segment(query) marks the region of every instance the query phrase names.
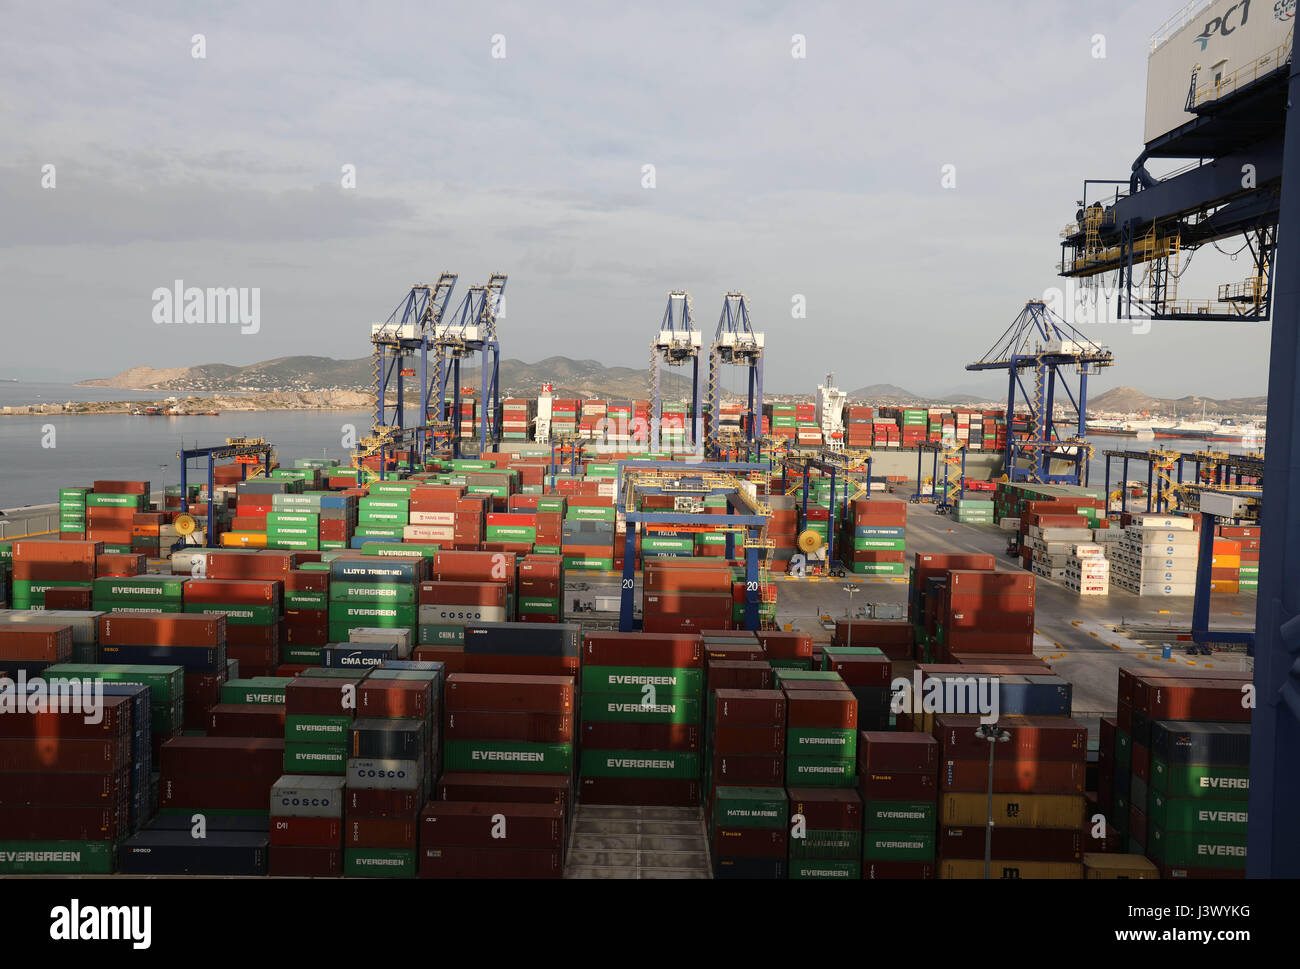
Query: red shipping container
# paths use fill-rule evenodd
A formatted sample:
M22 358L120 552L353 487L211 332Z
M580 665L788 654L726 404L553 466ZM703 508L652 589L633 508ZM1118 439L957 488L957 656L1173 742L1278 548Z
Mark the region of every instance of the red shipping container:
M271 816L270 821L270 844L273 848L290 846L311 847L336 847L342 843L342 826L339 819L324 817L281 817Z
M557 676L528 676L495 674L489 675L456 673L448 676L446 681L445 702L447 711L468 710L517 710L548 713L572 713L575 702L575 686L573 678Z
M224 642L226 633L226 617L191 614L136 615L119 613L111 613L98 618L99 645L211 646L216 646Z

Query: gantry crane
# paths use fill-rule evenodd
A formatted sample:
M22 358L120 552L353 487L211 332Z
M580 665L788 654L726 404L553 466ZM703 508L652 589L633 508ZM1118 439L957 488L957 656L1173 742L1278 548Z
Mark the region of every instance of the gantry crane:
M481 417L479 431L480 453L487 451L489 442L497 442L500 436L499 345L496 329L496 320L507 278L506 274L492 273L487 285L471 287L448 322L435 327L433 344L437 357L426 420L448 430L452 455L459 458L461 442L460 385L461 361L478 352L482 356L480 390ZM450 376L452 383L452 412L447 415L446 404L447 381Z
M1090 446L1086 441L1087 377L1114 362L1110 351L1094 343L1047 307L1043 300L1031 300L982 359L965 367L971 371L1004 370L1008 371L1007 430L1003 472L1013 481L1080 484L1085 480ZM1013 431L1018 388L1029 409L1027 436L1020 437ZM1073 420L1058 420L1055 416L1057 386L1067 395L1076 412ZM1070 390L1068 367L1078 376L1077 395ZM1032 378L1032 391L1022 382L1022 372L1029 371ZM1053 471L1053 461L1070 463L1067 471ZM1062 436L1060 427L1073 427L1073 436Z
M373 421L370 435L358 440L353 464L359 469L364 458L404 446L423 452L427 437L424 428L428 411L428 352L433 334L441 324L458 277L456 273L442 272L435 284L420 283L413 286L384 323L371 324ZM420 401L420 424L408 428L406 422L405 378L418 375L410 361L419 355ZM390 386L395 393L391 406L388 401Z
M721 365L727 364L745 367L748 372L747 406L743 417L745 424L745 436L751 448L762 436L762 420L763 398L762 387L764 334L755 332L751 326L745 295L739 292L728 292L725 297L713 343L710 350L708 379L709 415L709 450L712 455L717 453L720 427L721 381Z
M684 446L699 453L703 446L702 386L700 376L699 358L702 347L702 334L694 325L689 294L685 291L673 291L668 294L668 302L656 337L653 343L649 375L651 402L650 448L659 451L661 445L662 407L661 363L671 367L690 365L692 372L692 405Z
M1120 190L1104 203L1077 202L1076 218L1064 234L1062 276L1084 276L1116 271L1120 274L1119 316L1179 320L1268 320L1272 311L1266 450L1263 477L1268 487L1260 512L1261 542L1254 648L1254 707L1252 711L1246 869L1248 877L1300 878L1300 840L1295 837L1294 820L1300 810L1300 772L1295 771L1295 753L1300 744L1300 566L1300 478L1295 441L1300 408L1300 125L1287 124L1292 105L1300 104L1300 62L1293 57L1293 33L1283 4L1273 19L1251 20L1259 46L1229 49L1242 35L1233 19L1233 41L1222 27L1234 10L1245 22L1245 4L1206 9L1206 19L1217 14L1218 31L1186 21L1152 43L1153 84L1146 114L1169 120L1153 127ZM1244 234L1255 265L1246 282L1221 284L1216 301L1180 302L1169 289L1179 252L1235 234ZM1169 72L1155 74L1157 54L1186 52L1186 86L1170 100ZM1202 497L1201 510L1233 517L1242 494ZM1187 165L1157 180L1145 168L1148 158L1185 159ZM1144 298L1133 296L1133 268L1145 262L1155 278ZM1161 60L1176 75L1178 60Z

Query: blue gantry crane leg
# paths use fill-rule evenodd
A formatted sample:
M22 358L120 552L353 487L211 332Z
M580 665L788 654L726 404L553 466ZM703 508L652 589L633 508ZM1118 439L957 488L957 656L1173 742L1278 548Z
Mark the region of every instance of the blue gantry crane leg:
M1300 813L1300 770L1296 770L1296 753L1300 747L1300 476L1297 472L1300 394L1296 376L1300 370L1300 121L1285 124L1278 235L1275 315L1272 326L1264 473L1267 489L1262 505L1255 657L1256 706L1252 718L1247 867L1249 877L1300 878L1300 840L1294 828ZM1300 105L1300 59L1291 59L1288 105Z

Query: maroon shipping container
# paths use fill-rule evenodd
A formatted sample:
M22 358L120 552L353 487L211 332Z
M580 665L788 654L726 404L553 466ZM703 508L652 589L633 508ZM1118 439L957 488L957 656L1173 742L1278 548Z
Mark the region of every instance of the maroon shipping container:
M95 566L93 562L82 563L55 561L44 562L40 561L22 561L15 559L12 566L12 578L16 581L79 581L87 583L87 588L95 577Z
M918 732L861 731L859 737L857 761L860 769L873 772L890 773L894 772L934 774L938 769L940 754L939 743L930 735Z
M938 795L937 775L933 773L923 773L865 770L859 761L858 788L864 801L891 800L937 801Z
M813 650L813 640L811 635L804 633L781 631L759 631L758 636L759 643L768 656L779 659L792 659L811 658Z
M96 541L75 541L52 539L28 539L16 541L11 545L15 570L19 564L32 563L53 563L90 565L92 570L89 575L93 578L93 566L97 556L103 553L103 543Z
M849 690L817 690L803 689L806 683L799 681L800 690L788 689L786 693L788 707L787 712L787 723L790 728L812 728L857 729L857 699Z
M1070 718L1035 716L1016 716L1002 718L997 725L1012 735L1009 741L997 744L995 758L999 761L1028 760L1061 761L1086 759L1087 743L1087 728ZM944 759L988 759L988 742L975 735L980 723L979 715L940 714L935 717L935 736L939 741Z
M254 625L228 625L226 632L226 639L229 657L231 648L235 649L256 647L265 650L270 650L272 655L282 637L283 623L279 622L260 626Z
M270 844L273 848L284 846L315 847L338 847L342 841L342 824L339 818L315 817L281 817L271 816L270 821Z
M682 751L701 750L702 732L698 724L679 724L587 721L581 725L581 744L583 748L613 750Z
M294 845L275 845L273 840L268 860L268 874L275 877L336 877L342 874L342 849L337 847L310 847Z
M116 841L124 831L127 819L110 805L43 805L0 805L0 840L75 840Z
M434 707L433 685L425 682L394 680L366 680L361 683L357 699L359 716L367 717L426 719Z
M663 779L604 777L582 777L579 784L579 797L583 803L613 805L683 806L689 807L698 806L700 797L700 783L692 779Z
M945 628L945 642L954 641L954 634L972 631L991 633L998 632L1020 633L1027 632L1032 633L1036 619L1032 610L1019 612L996 607L985 608L979 607L971 610L961 610L954 608L941 620Z
M417 846L418 823L412 818L388 818L356 817L348 815L345 826L345 847L356 848L401 849L414 850Z
M0 771L117 771L131 764L131 752L128 739L64 739L56 735L47 737L0 739Z
M44 605L47 610L68 610L91 611L93 603L93 593L90 587L83 588L71 587L52 587L46 590L44 601Z
M1083 794L1085 785L1085 765L1082 759L1067 762L1025 759L1007 760L996 758L993 769L993 791L1000 793L1066 794ZM940 776L943 791L983 793L988 790L988 764L987 757L977 760L944 760Z
M507 603L508 588L503 579L499 581L464 582L458 581L437 581L420 583L417 590L417 600L420 605L472 605L505 608Z
M713 750L719 754L742 755L768 755L785 753L786 728L782 725L778 726L732 726L719 724L713 728Z
M277 778L283 774L284 740L266 738L182 736L174 738L163 744L159 771L164 775L174 777L248 776Z
M269 550L252 551L231 551L209 552L206 561L206 574L209 579L239 579L282 580L293 571L299 560L294 553Z
M291 715L340 715L355 716L355 708L351 701L359 692L361 679L306 678L298 677L285 686L285 712Z
M186 582L184 588L184 600L186 604L237 604L278 606L281 601L281 583L273 580L235 580L204 578L194 578Z
M1131 748L1131 773L1145 781L1150 781L1150 770L1151 762L1149 748L1135 741Z
M6 772L0 785L0 804L19 805L59 804L85 806L115 803L120 795L129 789L129 774L124 771L102 772Z
M723 689L734 690L771 690L775 682L774 671L768 662L759 661L711 660L706 665L706 673L707 685L710 692Z
M1068 862L1078 861L1086 849L1084 832L1077 828L1026 828L994 826L992 838L993 857L999 859ZM985 851L985 826L954 827L941 825L939 829L938 854L945 859L983 859Z
M980 570L965 570L949 569L948 594L954 596L964 593L977 593L981 595L1017 595L1032 594L1036 587L1036 578L1033 574L1018 570L1003 572Z
M832 658L827 666L830 671L838 673L845 684L852 686L889 686L892 678L892 664L890 656L842 656Z
M444 740L513 740L544 743L572 743L574 734L574 718L569 714L536 713L524 711L465 711L449 710L445 716Z
M421 798L419 791L381 788L346 788L345 793L345 805L346 815L349 821L358 818L394 818L414 820L418 812Z
M99 645L200 646L215 647L226 641L226 616L174 613L156 615L110 613L98 619Z
M935 879L935 865L931 862L871 861L863 861L862 878L874 880L914 879Z
M43 741L56 741L61 738L124 741L130 737L131 698L106 696L102 700L100 723L88 723L83 714L74 712L63 713L52 711L35 713L14 711L0 715L0 738L37 738Z
M915 631L911 622L900 620L836 620L832 643L839 646L874 646L881 647L892 644L912 646L915 638Z
M528 803L501 801L472 802L466 801L429 801L420 814L420 844L445 846L491 848L564 848L566 827L564 808L556 804Z
M806 819L806 827L810 830L861 830L863 822L863 811L861 798L855 789L814 788L796 788L787 789L790 817L800 813Z
M699 669L703 664L704 647L699 634L670 634L591 632L584 636L582 662L586 665L609 666L634 666Z
M452 772L441 775L434 796L440 801L499 801L517 803L557 804L568 812L573 800L573 779L567 774L544 774Z
M455 673L446 677L445 702L447 711L502 710L514 710L547 713L573 713L575 697L575 683L571 677Z
M563 878L563 851L556 849L491 848L491 849L422 845L419 854L419 876L423 878Z
M70 660L72 652L72 631L70 626L50 624L0 624L0 659L34 662L61 663Z
M714 858L785 858L788 853L788 834L785 828L774 829L758 828L716 828L711 843Z
M777 690L726 690L720 689L716 691L712 712L716 724L730 726L785 726L787 720L788 702L785 694Z
M257 811L266 811L270 803L271 789L279 775L271 778L260 777L207 775L172 777L163 774L159 784L159 805L163 808Z
M723 661L746 662L761 662L767 665L767 656L760 646L748 641L740 640L733 644L707 643L703 645L706 665L711 662Z
M1250 722L1251 710L1245 704L1240 682L1224 680L1209 680L1197 682L1177 683L1139 679L1134 686L1133 709L1144 713L1152 720L1194 720Z
M207 727L209 735L228 737L283 738L285 729L285 707L281 705L241 704L216 704L209 709Z
M464 669L454 669L449 664L446 672L495 676L516 675L531 677L551 677L574 678L579 673L579 656L530 656L515 654L468 654L460 653L459 663ZM439 656L438 661L447 662L447 656Z
M785 774L785 755L732 755L714 752L712 782L716 785L741 786L783 786Z

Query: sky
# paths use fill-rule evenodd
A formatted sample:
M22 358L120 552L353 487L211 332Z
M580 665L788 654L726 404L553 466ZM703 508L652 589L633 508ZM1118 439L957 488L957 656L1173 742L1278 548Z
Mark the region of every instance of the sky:
M556 354L642 368L670 289L689 290L697 324L712 334L727 291L744 291L754 327L766 335L766 386L776 392L811 392L829 371L845 390L886 382L928 395L995 389L1001 382L967 371L1029 301L1058 286L1059 231L1073 218L1084 178L1124 178L1142 145L1148 36L1182 5L1178 0L1009 3L491 3L51 3L10 8L0 40L0 280L5 295L2 375L81 379L143 365L243 364L299 353L352 359L369 353L369 324L385 319L413 284L458 271L456 299L495 271L509 274L499 332L503 356L532 361ZM1260 324L1155 324L1147 334L1115 321L1084 329L1114 352L1117 364L1092 382L1092 393L1127 384L1160 396L1264 394L1270 327ZM184 287L242 289L257 297L257 326L186 322L156 293ZM1198 253L1204 279L1189 274L1182 296L1246 277L1246 264Z

